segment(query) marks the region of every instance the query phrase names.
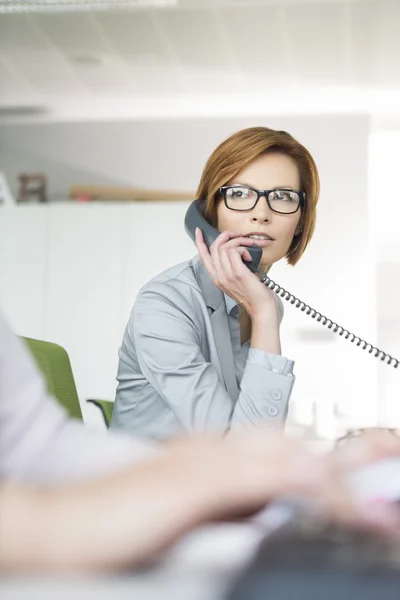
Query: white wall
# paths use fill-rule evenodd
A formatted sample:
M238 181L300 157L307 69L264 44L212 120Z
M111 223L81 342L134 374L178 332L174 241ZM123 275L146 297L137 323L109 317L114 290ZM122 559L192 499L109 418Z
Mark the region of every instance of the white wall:
M372 236L377 240L378 250L377 287L378 307L378 342L381 349L400 360L400 239L399 235L400 205L397 184L399 166L398 151L400 144L400 118L395 116L390 119L375 118L375 130L370 137L370 176ZM381 422L390 426L400 427L400 405L399 400L400 378L400 367L395 369L383 365L379 366L379 405Z
M128 317L138 290L152 276L171 265L194 255L192 242L185 234L181 225L188 204L176 202L161 206L157 203L144 205L57 205L7 208L0 212L0 290L1 302L16 331L20 334L56 342L65 347L69 352L81 401L87 398L114 399L118 349ZM90 406L82 406L87 416L96 420L97 411ZM159 242L163 232L168 232L164 243Z
M319 166L322 184L317 231L309 250L299 265L293 269L281 264L271 271L272 277L295 294L359 335L376 342L376 314L374 252L369 240L367 170L368 118L350 116L324 116L262 120L206 120L15 127L1 127L0 169L12 180L17 172L30 169L29 156L35 159L35 169L43 169L49 176L54 191L65 194L70 183L88 183L98 176L111 181L158 188L195 189L205 160L214 147L227 135L242 127L258 124L287 129L311 150ZM60 203L47 206L22 206L0 210L0 293L3 305L18 332L58 342L69 350L81 399L88 397L113 398L118 348L126 320L138 289L151 276L195 253L182 228L186 203L111 205L79 205ZM327 436L334 436L333 405L338 402L352 424L370 424L376 420L377 367L375 361L347 343L328 335L321 339L321 329L293 307L287 307L282 333L284 353L296 359L297 381L293 397L293 413L303 420L310 417L312 404L317 403L320 429ZM94 422L94 413L86 412L89 421ZM76 179L78 172L86 177L86 181Z
M400 367L395 369L381 365L381 375L379 381L380 419L383 425L400 428L400 400L399 396L400 380ZM392 355L400 359L400 319L394 320L386 320L381 322L379 328L379 343L382 348L386 350Z
M329 189L324 175L332 172L332 159L337 160L340 146L349 144L349 150L344 150L343 156L349 155L354 143L361 143L365 155L365 134L359 135L366 126L367 118L358 116L317 116L270 118L214 119L191 119L125 122L75 123L45 124L12 126L0 125L0 165L14 191L16 187L16 175L22 171L42 171L48 175L50 183L50 192L66 197L69 186L74 183L86 183L107 182L155 188L195 190L204 164L211 151L226 137L235 131L244 127L259 125L286 129L305 144L317 157L324 178L323 187L325 191ZM358 160L353 156L346 169L351 168L352 160Z

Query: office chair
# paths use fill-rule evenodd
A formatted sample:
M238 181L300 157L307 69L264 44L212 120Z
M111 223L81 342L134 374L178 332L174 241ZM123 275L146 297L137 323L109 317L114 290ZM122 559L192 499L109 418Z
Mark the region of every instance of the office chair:
M56 398L60 404L64 406L71 418L82 420L82 413L71 366L68 354L65 349L56 344L30 338L23 337L22 340L26 343L45 379L49 394ZM88 399L87 401L97 406L101 411L106 426L109 427L113 408L113 402L97 399Z

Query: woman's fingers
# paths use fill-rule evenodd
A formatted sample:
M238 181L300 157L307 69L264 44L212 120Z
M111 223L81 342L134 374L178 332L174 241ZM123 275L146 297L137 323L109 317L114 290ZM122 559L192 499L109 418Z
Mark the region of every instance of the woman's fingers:
M204 237L200 229L196 229L195 238L196 245L201 259L214 284L223 291L228 293L233 291L231 288L237 278L242 279L247 273L244 261L250 262L252 258L245 246L253 246L252 240L238 235L232 232L226 231L220 234L215 242L208 248L204 240Z
M240 247L229 248L224 245L217 252L216 248L212 253L216 274L218 281L223 290L228 292L237 289L237 285L247 276L253 276L248 269L244 261L251 261L251 256L246 248Z
M359 437L351 438L335 451L332 457L339 469L349 471L362 466L371 462L395 456L400 457L400 438L384 430L369 432Z
M231 252L227 251L223 245L218 252L218 259L221 270L219 276L220 281L225 287L230 285L228 284L234 280L234 273L231 262Z
M227 282L227 278L223 268L221 264L221 260L220 256L221 252L221 244L218 239L226 233L225 231L223 235L222 233L217 240L210 247L210 253L213 264L215 271L216 282L219 288L220 286L224 287Z
M198 228L196 228L195 235L195 243L201 259L206 269L210 275L213 280L215 279L216 275L214 266L213 261L208 248L204 240L203 232Z
M251 262L252 258L249 252L246 248L240 247L234 250L230 251L231 261L232 267L234 271L237 275L246 275L249 270L247 266L246 267L246 262ZM244 266L248 271L242 270Z
M230 232L225 232L219 236L215 242L208 248L204 240L204 236L199 228L197 228L195 234L195 242L201 259L214 284L220 289L224 290L232 271L230 263L226 256L224 256L224 261L221 265L220 249L221 243L224 244L224 240L228 242L229 238Z
M249 238L242 236L238 236L230 232L225 232L221 234L213 244L216 248L223 246L227 248L232 248L242 246L255 246L254 241ZM226 238L225 234L228 234L229 238Z
M244 261L251 261L251 257L248 251L242 247L227 249L222 247L219 254L221 266L223 273L224 280L227 286L243 279L247 275L251 275Z
M322 504L329 508L329 512L341 520L362 527L368 526L379 531L399 531L400 519L400 514L397 508L390 503L381 502L377 503L362 502L352 489L351 480L353 474L357 474L358 470L384 458L400 457L400 442L395 436L381 433L371 433L350 440L336 451L328 458L332 471L332 479L325 491ZM376 495L379 496L379 488Z
M230 241L231 240L237 239L241 236L230 231L225 231L221 233L220 233L216 240L213 243L210 248L210 251L212 247L213 247L217 248L222 245Z

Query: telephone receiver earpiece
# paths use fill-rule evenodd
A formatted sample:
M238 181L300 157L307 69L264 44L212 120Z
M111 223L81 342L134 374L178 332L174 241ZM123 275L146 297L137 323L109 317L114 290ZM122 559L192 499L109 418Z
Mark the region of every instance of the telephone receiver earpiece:
M202 231L205 242L208 248L210 247L220 234L220 232L209 223L205 218L202 212L202 200L195 200L190 204L185 217L185 229L190 238L195 242L195 231L197 227ZM257 246L246 247L252 258L251 262L247 261L243 261L250 270L254 272L258 270L262 255L262 249Z

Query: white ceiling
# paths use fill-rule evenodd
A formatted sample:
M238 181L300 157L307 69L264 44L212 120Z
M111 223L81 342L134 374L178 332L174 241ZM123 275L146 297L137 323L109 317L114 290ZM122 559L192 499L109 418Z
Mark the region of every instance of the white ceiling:
M305 2L301 0L178 0L176 8L160 3L159 7L120 11L59 13L0 14L0 117L17 120L22 117L21 108L38 110L43 106L48 112L42 118L112 118L173 112L180 114L192 110L197 114L223 114L243 110L248 114L266 111L279 112L306 112L310 110L367 110L379 113L381 104L389 112L397 112L400 105L400 0L323 0Z

